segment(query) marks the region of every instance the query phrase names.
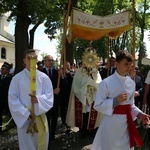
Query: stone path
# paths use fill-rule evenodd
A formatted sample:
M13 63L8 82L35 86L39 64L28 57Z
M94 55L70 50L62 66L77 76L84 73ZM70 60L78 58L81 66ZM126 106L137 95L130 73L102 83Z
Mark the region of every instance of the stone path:
M58 125L56 135L56 140L51 142L51 145L50 150L86 150L90 149L90 146L93 140L93 138L92 136L88 136L84 137L84 138L80 136L79 129L77 128L71 128L70 132L69 133L65 127L60 129L60 120L58 120ZM19 150L18 145L18 139L16 127L13 128L6 132L2 132L0 135L0 150Z
M80 134L78 128L72 128L70 132L68 133L65 127L60 129L60 120L58 120L58 124L56 136L56 140L51 142L51 145L50 150L90 150L91 144L94 138L94 137L89 135L89 136L84 137L84 138L80 136ZM15 127L10 130L1 134L0 135L0 150L19 150L18 145L18 139L17 134L16 127ZM142 130L141 129L140 134L142 134L145 140L145 146L141 148L135 148L135 150L150 150L150 129L146 130ZM144 133L148 132L147 133L147 134Z

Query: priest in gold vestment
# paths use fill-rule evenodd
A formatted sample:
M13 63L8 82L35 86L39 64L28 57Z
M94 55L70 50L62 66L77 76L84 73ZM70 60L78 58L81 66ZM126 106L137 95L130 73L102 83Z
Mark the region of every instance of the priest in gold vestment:
M82 67L79 68L76 72L73 80L71 92L70 96L66 122L68 126L75 127L79 127L81 131L81 132L85 133L85 132L96 128L99 127L100 122L102 117L102 115L95 110L94 110L93 106L94 102L94 98L97 91L98 86L101 81L101 77L96 67L97 67L99 60L99 59L95 51L87 49L82 57Z

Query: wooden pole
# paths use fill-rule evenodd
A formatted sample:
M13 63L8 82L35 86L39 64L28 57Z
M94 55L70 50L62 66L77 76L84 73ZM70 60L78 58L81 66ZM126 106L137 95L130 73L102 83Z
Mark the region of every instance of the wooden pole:
M110 64L108 64L109 63L109 59L110 47L110 39L108 35L107 42L108 51L107 58L107 65L108 65L107 72L107 78L109 76Z
M135 67L135 40L136 42L135 35L135 0L132 0L133 14L133 39L132 43L133 45L132 54L134 58L133 63L134 69Z
M68 20L68 18L71 5L71 0L69 0L67 12L66 15L64 12L64 18L63 16L64 20L63 33L62 45L62 49L60 61L60 68L61 70L62 62L63 59L63 62L65 68L66 58L66 35ZM59 87L60 81L60 72L58 76L57 87Z
M70 14L71 2L73 0L69 0L67 12L66 16L64 16L64 40L63 38L64 42L64 52L63 50L64 57L63 55L64 60L63 63L64 61L64 66L63 64L65 70L66 56L66 34L68 22L69 12Z
M134 59L133 62L133 70L135 70L135 40L136 42L135 35L135 0L132 1L133 13L133 39L132 43L133 41L132 46L133 44L132 54ZM133 78L134 82L135 80L135 75ZM135 74L136 76L136 73Z

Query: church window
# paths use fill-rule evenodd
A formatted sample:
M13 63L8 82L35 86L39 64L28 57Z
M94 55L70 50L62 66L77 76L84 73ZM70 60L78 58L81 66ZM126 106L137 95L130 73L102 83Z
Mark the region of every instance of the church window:
M1 49L1 57L2 59L6 59L6 50L3 46Z

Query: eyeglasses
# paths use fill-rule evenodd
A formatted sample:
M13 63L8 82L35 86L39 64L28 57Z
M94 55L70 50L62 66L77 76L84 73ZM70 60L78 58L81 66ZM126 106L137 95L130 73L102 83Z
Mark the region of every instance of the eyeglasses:
M53 62L55 60L51 59L47 59L49 60L44 60L46 61Z

